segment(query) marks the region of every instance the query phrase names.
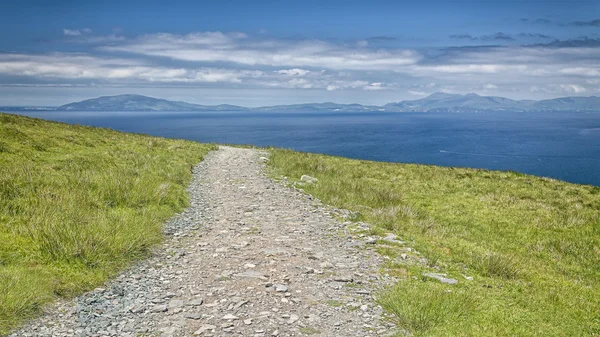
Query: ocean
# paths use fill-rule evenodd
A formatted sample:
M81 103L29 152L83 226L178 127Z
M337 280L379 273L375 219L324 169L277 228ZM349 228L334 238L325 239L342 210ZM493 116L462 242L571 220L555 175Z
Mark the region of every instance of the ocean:
M224 144L247 144L288 148L296 150L378 161L426 164L514 171L559 179L575 183L600 186L600 113L516 113L512 112L492 113L325 113L321 112L285 113L223 112L83 112L42 111L38 112L17 112L23 115L68 123L104 127L122 131Z

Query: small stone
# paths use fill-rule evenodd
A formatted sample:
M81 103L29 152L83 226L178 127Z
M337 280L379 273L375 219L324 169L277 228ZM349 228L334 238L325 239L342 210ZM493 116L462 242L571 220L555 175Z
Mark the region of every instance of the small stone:
M144 308L140 306L135 306L130 309L130 310L132 313L137 314L144 312Z
M276 284L273 286L276 292L280 292L284 293L288 291L288 287L286 285L282 284Z
M215 325L214 325L207 324L203 325L197 330L192 334L196 335L200 335L209 330L213 330L217 328Z
M449 278L446 277L446 274L430 273L426 273L422 275L428 278L432 278L437 280L443 283L450 284L456 284L459 282L455 279Z
M263 162L264 163L268 162L269 160L268 158L264 157L259 157L259 161Z
M183 316L186 318L195 320L199 320L202 316L201 314L195 313L187 313Z
M200 306L204 303L203 299L199 298L200 299L195 299L189 302L189 305L194 306Z
M289 324L292 324L299 320L299 316L294 314L291 314L288 321Z
M388 233L384 238L384 240L391 242L393 242L397 241L397 237L396 235L392 233Z
M318 265L322 268L327 269L334 268L334 265L332 263L328 262L323 262Z
M244 268L255 268L256 266L255 264L247 263L244 265Z
M338 282L342 282L347 283L353 282L353 278L350 276L336 276L334 279L334 281Z
M239 319L238 317L232 314L228 314L226 315L221 319L228 320L235 320Z
M243 321L245 323L243 324L250 325L252 324L252 319L247 319Z
M377 239L373 238L369 238L364 242L367 244L375 244L377 241Z
M160 312L164 312L168 311L168 307L165 305L157 305L152 308L152 312L158 313Z
M180 300L171 300L168 305L169 309L180 308L184 305L184 301Z
M236 303L233 307L233 309L237 309L244 305L248 303L250 301L244 300L242 301L240 301Z

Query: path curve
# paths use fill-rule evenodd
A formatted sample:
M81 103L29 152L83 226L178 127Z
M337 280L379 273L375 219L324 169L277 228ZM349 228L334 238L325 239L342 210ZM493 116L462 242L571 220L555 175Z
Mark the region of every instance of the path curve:
M382 319L382 310L373 300L374 291L393 281L377 271L382 260L365 238L355 237L347 222L340 219L348 213L326 207L311 197L266 178L264 159L269 154L255 150L221 146L219 150L211 153L194 170L194 178L190 188L191 206L166 224L167 239L149 259L126 271L106 285L71 301L62 302L50 308L46 314L10 336L325 336L377 336L390 334L394 326Z

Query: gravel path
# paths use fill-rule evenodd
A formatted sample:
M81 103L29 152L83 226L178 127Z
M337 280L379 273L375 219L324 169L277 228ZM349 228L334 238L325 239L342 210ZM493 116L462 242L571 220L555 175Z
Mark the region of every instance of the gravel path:
M211 152L194 171L194 179L190 187L191 207L166 223L167 240L152 256L105 285L74 300L60 303L50 308L46 314L10 336L305 336L379 336L392 334L393 326L381 319L382 310L373 300L372 293L394 281L378 272L378 266L382 261L368 238L356 235L356 226L342 219L349 213L324 206L319 201L267 178L264 173L264 154L256 150L221 147L219 151Z

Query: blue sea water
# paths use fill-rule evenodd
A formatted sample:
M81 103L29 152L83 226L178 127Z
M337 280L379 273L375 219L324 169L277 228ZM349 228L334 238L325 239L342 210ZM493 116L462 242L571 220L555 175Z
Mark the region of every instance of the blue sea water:
M105 127L123 131L208 142L272 146L369 160L508 170L555 178L576 183L600 186L600 113L343 113L268 113L222 112L18 112L24 115L69 123Z

